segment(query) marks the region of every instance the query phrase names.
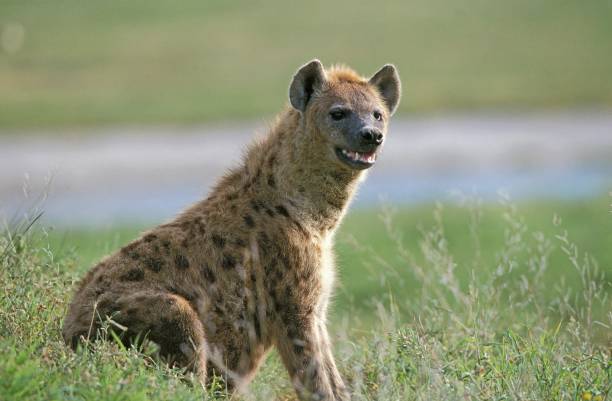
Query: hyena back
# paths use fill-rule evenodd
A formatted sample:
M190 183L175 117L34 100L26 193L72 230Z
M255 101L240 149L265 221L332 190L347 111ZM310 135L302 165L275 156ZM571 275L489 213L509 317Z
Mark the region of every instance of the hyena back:
M276 346L301 399L346 400L350 397L334 363L326 323L326 314L334 279L332 244L334 233L365 170L373 165L385 139L389 119L399 102L400 82L394 66L386 65L367 81L346 67L324 69L317 59L298 69L289 89L290 107L281 113L265 138L249 147L241 165L224 176L206 199L186 210L173 221L155 228L96 265L81 282L64 321L63 336L67 343L75 348L81 339L94 339L104 320L109 319L126 329L120 335L126 343L143 334L159 345L161 354L174 364L193 370L203 383L211 369L223 375L231 386L239 387L250 380L270 348Z

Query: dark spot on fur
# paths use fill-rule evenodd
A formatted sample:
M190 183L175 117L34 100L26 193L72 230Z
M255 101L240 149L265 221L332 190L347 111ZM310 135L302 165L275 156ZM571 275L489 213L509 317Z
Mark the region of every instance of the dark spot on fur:
M212 240L215 246L219 248L223 248L225 244L225 239L219 235L217 234L213 234L212 236Z
M175 295L179 295L180 296L186 300L191 303L197 298L196 294L192 292L188 292L181 289L177 287L171 285L166 287L167 291Z
M125 246L121 249L121 252L128 253L132 252L138 247L138 243L137 242L133 242Z
M152 234L148 234L142 239L146 242L149 243L157 239L157 235L150 233Z
M255 223L253 219L250 215L246 215L243 217L244 221L248 227L253 228L255 225Z
M228 353L228 368L232 370L234 370L237 368L242 355L241 349L240 348L237 344L233 344Z
M335 181L339 182L344 180L344 175L337 171L333 170L329 172L331 176Z
M170 249L171 244L169 240L163 240L162 243L162 245L165 250L165 251L169 251Z
M246 242L241 238L236 238L234 242L237 246L242 247L246 246Z
M179 344L183 341L183 337L177 337L177 334L182 332L178 320L174 319L169 319L164 317L160 319L159 323L156 326L151 332L150 339L159 344L163 351L166 350L167 352L178 351L177 346Z
M201 268L201 274L205 281L211 284L215 283L216 279L216 278L213 272L208 266L204 265Z
M275 208L277 212L286 217L289 217L289 214L287 210L284 206L280 205L277 205Z
M315 361L317 360L313 360L309 365L309 369L307 371L309 377L308 381L316 382L317 378L321 377L320 369L319 364Z
M276 154L275 156L274 154L270 156L268 160L268 166L273 166L274 162L275 164L276 158Z
M101 274L95 279L95 288L96 288L95 292L96 296L98 296L102 294L108 290L111 284L111 280L110 279L107 275Z
M100 313L102 315L106 315L111 314L116 308L117 310L117 306L113 299L111 299L107 297L106 297L102 299L97 303L97 309Z
M261 206L257 201L251 200L250 203L252 208L255 212L259 213Z
M266 207L265 210L267 214L271 217L273 217L275 214L271 209Z
M272 188L276 188L276 184L274 176L271 173L268 177L267 181L268 185Z
M327 201L327 203L331 206L336 209L342 209L344 205L344 201L333 198L328 198Z
M102 274L101 274L94 280L100 285L108 285L110 284L110 280L106 275Z
M189 262L188 258L181 254L177 255L176 254L175 261L176 267L179 269L187 269L189 266Z
M133 242L128 245L122 248L121 251L123 254L134 260L140 259L140 255L137 251L139 244L138 242Z
M299 333L296 327L292 325L291 325L287 327L287 334L289 338L293 341L297 340L299 341L300 340L299 335Z
M238 195L236 193L232 193L228 195L227 195L226 199L229 201L233 201L233 200L237 199Z
M162 268L163 263L162 262L159 258L152 257L148 258L147 258L144 264L145 268L146 268L154 272L159 272Z
M253 323L255 331L256 337L257 339L261 338L261 326L258 313L256 311L253 316Z
M268 249L270 244L270 241L268 236L266 232L261 231L258 235L258 243L259 247L261 250Z
M228 269L230 269L234 267L236 263L235 259L232 255L226 254L223 257L222 264L223 268Z
M251 184L256 182L259 178L261 174L261 170L259 169L257 169L252 177L250 182Z
M124 281L140 281L144 279L144 271L138 268L132 268L123 275L121 276L121 280Z
M134 318L137 313L138 313L138 309L133 307L129 307L125 312L128 319Z
M202 220L200 218L198 221L197 219L195 223L198 233L202 235L203 234L205 233L205 226Z
M291 220L295 226L298 231L305 236L309 235L308 234L307 232L301 224L296 220L291 219L293 220Z

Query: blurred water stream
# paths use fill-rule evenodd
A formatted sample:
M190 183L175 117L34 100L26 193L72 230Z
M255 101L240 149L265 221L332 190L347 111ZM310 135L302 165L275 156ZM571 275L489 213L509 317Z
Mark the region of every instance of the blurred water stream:
M200 199L223 172L239 161L241 152L257 132L265 132L265 123L254 122L187 127L116 127L87 132L75 130L68 132L5 132L0 134L0 219L9 220L28 210L40 195L49 192L44 206L46 222L61 226L95 226L120 223L153 222L169 218L187 205ZM412 204L447 199L457 192L473 194L487 200L496 198L501 189L515 199L543 198L550 199L567 199L597 196L612 189L612 112L590 111L565 113L504 113L470 114L401 118L394 120L382 155L359 192L353 207L371 207L382 200L398 204ZM27 183L29 198L24 197L23 182Z

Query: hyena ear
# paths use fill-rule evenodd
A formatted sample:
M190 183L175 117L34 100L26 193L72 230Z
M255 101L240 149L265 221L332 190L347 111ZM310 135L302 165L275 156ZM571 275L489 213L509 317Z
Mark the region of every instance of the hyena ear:
M401 84L398 72L394 65L390 64L386 64L370 78L369 83L374 86L378 90L387 106L390 114L393 114L398 106L401 95Z
M302 112L304 112L309 101L312 95L316 90L321 88L326 79L324 69L320 61L316 59L314 59L300 68L294 76L289 89L289 97L291 105L296 109Z

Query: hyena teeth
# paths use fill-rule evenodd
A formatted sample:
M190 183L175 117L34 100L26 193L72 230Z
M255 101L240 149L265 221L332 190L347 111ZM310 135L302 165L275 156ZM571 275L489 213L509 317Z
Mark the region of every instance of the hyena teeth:
M342 154L349 158L353 161L358 161L366 163L374 163L376 159L376 154L374 153L362 153L351 151L345 149L341 149Z

